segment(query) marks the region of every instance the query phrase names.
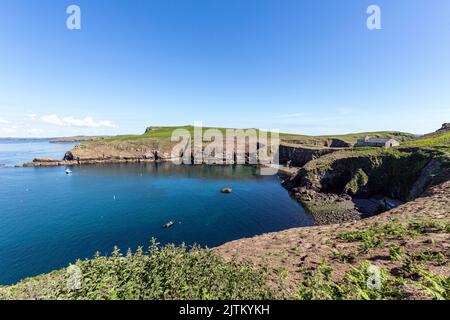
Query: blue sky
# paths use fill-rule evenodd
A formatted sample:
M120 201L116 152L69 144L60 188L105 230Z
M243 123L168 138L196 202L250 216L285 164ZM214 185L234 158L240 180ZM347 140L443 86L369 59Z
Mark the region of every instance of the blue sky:
M239 127L255 127L307 134L325 134L380 130L397 130L418 133L433 131L450 120L450 2L446 0L335 0L82 0L3 0L0 15L0 136L56 136L82 134L141 133L148 125L181 125L201 121L208 126ZM366 8L372 4L380 5L382 13L382 30L368 30L366 26ZM79 5L82 13L82 30L66 29L66 8L71 4Z

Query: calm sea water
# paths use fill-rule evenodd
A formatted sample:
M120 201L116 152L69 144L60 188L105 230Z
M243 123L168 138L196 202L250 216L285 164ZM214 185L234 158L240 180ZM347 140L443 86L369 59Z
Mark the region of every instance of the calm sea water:
M34 158L41 157L49 157L54 159L61 160L66 152L74 147L76 143L50 143L49 140L0 140L0 166L14 166L14 165L32 161Z
M65 167L40 168L18 168L6 167L0 168L0 284L12 284L24 278L64 267L80 258L91 258L95 252L110 253L115 245L124 250L147 245L153 236L161 243L187 243L213 247L231 240L294 227L313 225L313 221L298 203L291 199L276 176L264 177L257 174L257 168L245 166L180 166L165 164L90 166L72 167L73 175L65 175ZM26 155L7 155L4 150L0 152L0 162L9 159L31 158ZM177 224L168 230L161 227L169 220L176 220ZM220 194L219 189L229 186L233 188L233 194Z

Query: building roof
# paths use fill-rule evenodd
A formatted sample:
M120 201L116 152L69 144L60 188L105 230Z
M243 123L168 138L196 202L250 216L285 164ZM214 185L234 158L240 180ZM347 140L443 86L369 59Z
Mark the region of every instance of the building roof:
M366 142L379 143L384 143L394 140L390 138L366 138L365 140Z

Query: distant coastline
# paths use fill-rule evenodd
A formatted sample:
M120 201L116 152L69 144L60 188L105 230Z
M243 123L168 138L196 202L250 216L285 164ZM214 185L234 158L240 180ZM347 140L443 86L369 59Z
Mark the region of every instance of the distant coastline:
M41 138L31 137L30 138L24 137L0 137L0 141L48 141L51 143L56 143L79 142L84 142L93 141L111 138L111 136L75 136L71 137L45 137Z

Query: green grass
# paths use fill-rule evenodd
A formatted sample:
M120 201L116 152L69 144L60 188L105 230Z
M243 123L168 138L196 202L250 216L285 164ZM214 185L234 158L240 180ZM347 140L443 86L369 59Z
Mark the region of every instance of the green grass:
M165 127L149 127L144 134L138 135L122 135L113 137L109 139L101 140L106 142L119 141L135 140L146 139L171 139L172 135L175 130L180 129L187 130L192 137L194 136L194 126L169 126ZM220 131L225 138L226 131L230 129L233 130L237 129L226 128L212 127L203 127L203 132L210 129L215 129ZM260 131L256 129L251 130L256 130L257 134ZM248 129L241 129L244 130L250 130ZM152 128L152 130L148 129Z
M448 233L449 224L441 221L425 220L413 220L406 222L401 222L397 220L394 220L382 226L375 226L362 230L340 233L337 238L350 242L364 241L373 237L382 235L383 236L393 236L398 239L406 240L420 234L435 233Z
M313 145L319 144L328 139L336 138L349 143L355 143L357 140L366 136L396 138L401 141L411 140L414 136L412 134L386 131L382 131L380 132L368 132L340 135L316 136L311 136L296 134L284 133L280 133L280 138L283 140L299 140L307 143L309 142ZM121 141L147 139L170 139L174 130L179 129L186 129L193 137L194 127L190 125L185 126L161 126L149 127L144 134L138 135L121 135L102 140L103 142ZM223 135L225 135L227 128L213 127L203 127L203 130L213 129L217 129L221 131ZM260 130L254 129L258 132Z
M312 136L292 134L285 133L280 135L284 138L291 138L312 139L310 140L319 139L339 139L346 142L351 143L356 143L358 139L364 138L364 137L368 136L372 138L392 138L401 141L399 142L413 140L415 137L415 135L408 133L399 132L393 131L376 131L374 132L366 132L345 134L329 135Z
M417 139L413 141L406 142L401 145L401 147L418 148L430 148L448 152L450 152L450 132L446 132L444 133L435 135L427 136Z
M370 300L393 299L398 299L402 297L400 286L402 281L390 278L384 269L380 269L380 289L370 289L367 284L371 275L369 271L370 262L365 262L356 267L351 266L350 271L346 272L342 280L336 281L331 277L332 269L324 262L314 271L305 272L304 280L298 290L296 298L300 300Z
M368 281L371 276L370 269L371 263L367 261L357 266L350 266L350 271L346 272L342 279L337 281L331 276L332 270L325 262L321 264L313 271L305 271L304 280L299 287L296 299L303 300L393 300L408 298L408 293L404 291L405 287L412 286L423 292L432 299L439 300L450 300L450 278L435 274L424 270L421 266L415 265L412 267L406 264L401 271L413 268L416 273L416 277L414 280L401 277L394 278L384 269L380 267L379 280L380 288L368 288Z
M400 261L402 258L402 249L397 245L391 245L389 248L390 260L393 261Z

